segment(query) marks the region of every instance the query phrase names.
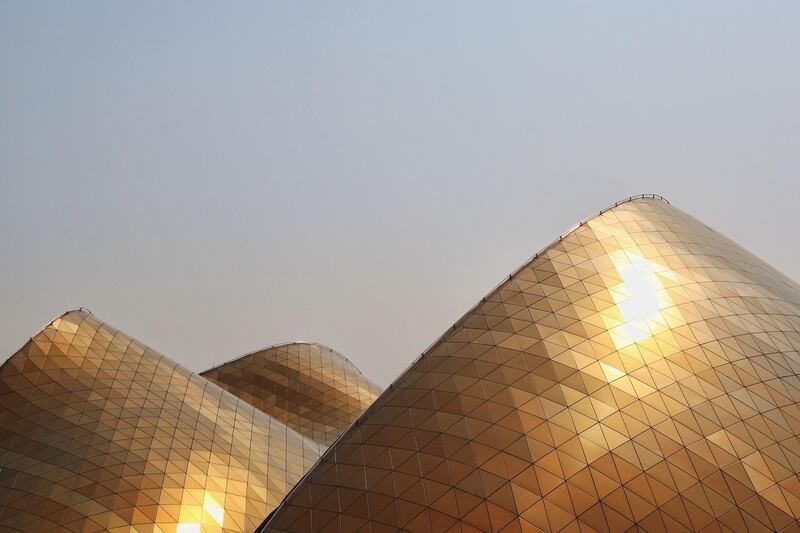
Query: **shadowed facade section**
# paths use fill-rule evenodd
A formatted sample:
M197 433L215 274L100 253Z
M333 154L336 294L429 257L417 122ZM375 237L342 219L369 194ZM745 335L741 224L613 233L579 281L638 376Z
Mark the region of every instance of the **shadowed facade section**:
M800 514L800 355L800 287L712 229L659 199L641 198L621 203L582 224L535 256L466 314L385 391L306 476L264 524L267 532L500 531L509 533L551 531L797 531Z
M82 311L74 311L57 318L0 367L0 527L3 531L146 532L192 533L205 532L252 532L319 456L322 447L203 378Z
M271 347L252 353L201 373L203 377L275 418L301 434L327 447L336 440L379 395L379 387L367 380L349 360L339 353L325 346L314 343L291 343Z

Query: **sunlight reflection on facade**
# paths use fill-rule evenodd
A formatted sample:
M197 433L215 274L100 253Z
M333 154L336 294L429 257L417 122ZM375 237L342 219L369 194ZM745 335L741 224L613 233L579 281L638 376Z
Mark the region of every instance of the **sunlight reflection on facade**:
M634 343L641 342L670 328L662 311L675 305L662 280L676 281L674 272L643 257L632 251L619 251L610 255L612 261L622 282L609 288L619 315L619 323L615 325L613 320L606 319L610 334L617 349L621 349Z
M224 510L215 497L207 491L204 491L202 507L198 505L183 505L181 508L181 521L176 528L176 533L195 533L203 531L221 531L224 524Z

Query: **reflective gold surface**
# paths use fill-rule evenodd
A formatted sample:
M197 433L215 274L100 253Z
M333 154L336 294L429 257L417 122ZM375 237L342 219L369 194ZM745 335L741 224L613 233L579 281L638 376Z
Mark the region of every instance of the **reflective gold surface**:
M101 322L83 310L65 314L46 327L0 368L0 531L119 531L183 533L253 531L319 456L321 446L172 361Z
M340 436L374 400L380 392L379 388L364 377L358 369L342 355L327 347L313 343L292 343L266 348L239 358L204 372L201 375L231 393L243 399L301 434L327 446Z
M298 532L465 531L745 531L800 530L800 379L800 286L688 215L657 199L638 199L621 204L585 222L531 260L476 306L409 368L326 453L269 519L265 530Z

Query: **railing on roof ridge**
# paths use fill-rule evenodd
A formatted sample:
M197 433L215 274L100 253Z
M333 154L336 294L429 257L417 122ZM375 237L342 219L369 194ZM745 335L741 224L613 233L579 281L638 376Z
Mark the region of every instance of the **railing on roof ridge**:
M631 196L619 201L608 207L600 211L601 214L620 205L634 200L641 199L655 199L660 200L666 203L671 205L669 201L664 197L660 195L651 193L642 194Z

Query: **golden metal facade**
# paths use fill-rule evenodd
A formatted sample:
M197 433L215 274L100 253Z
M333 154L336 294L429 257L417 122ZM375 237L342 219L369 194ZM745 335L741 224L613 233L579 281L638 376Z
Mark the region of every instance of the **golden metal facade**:
M150 533L252 532L320 455L322 447L201 377L81 311L64 314L42 330L0 368L0 531L53 531L96 532L103 531Z
M380 389L364 377L358 369L344 356L329 348L315 343L291 343L267 348L239 358L204 372L201 375L231 393L243 399L301 434L314 440L327 447L346 430L380 393Z
M638 199L623 203L587 221L537 255L479 303L404 373L327 452L266 522L265 531L376 532L405 530L414 532L665 531L797 531L800 514L800 355L800 286L695 219L657 199Z

